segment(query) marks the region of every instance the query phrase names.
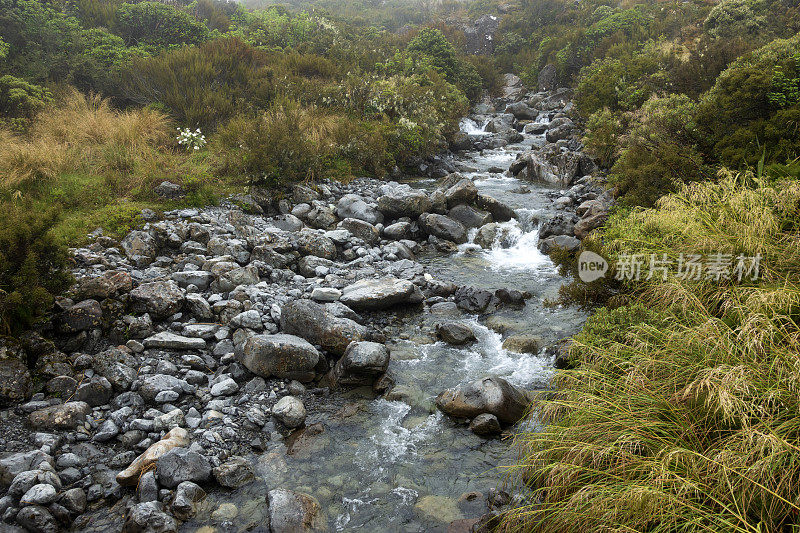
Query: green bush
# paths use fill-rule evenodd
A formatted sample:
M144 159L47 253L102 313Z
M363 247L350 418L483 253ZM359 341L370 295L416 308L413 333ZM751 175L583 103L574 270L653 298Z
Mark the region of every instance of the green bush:
M480 96L482 84L481 78L473 64L458 59L455 49L440 30L432 28L423 28L408 45L406 51L413 55L420 55L430 60L430 65L444 76L446 80L462 89L469 99L474 100Z
M10 75L5 75L0 78L0 115L6 117L31 118L46 105L52 102L52 94L47 89Z
M125 73L124 92L128 99L140 105L158 104L164 107L182 126L212 129L239 113L267 106L274 96L276 91L272 71L267 67L269 56L236 38L214 40L197 47L185 47L167 52L153 58L135 58Z
M175 7L157 2L146 1L133 4L123 4L117 9L116 14L115 30L129 45L148 44L159 46L166 46L180 44L199 44L209 39L209 31L207 27L187 13Z
M766 2L762 0L722 0L713 8L704 22L704 27L708 34L715 38L725 38L751 36L759 34L767 28Z
M34 322L46 315L53 303L53 297L68 288L72 279L67 270L68 255L65 248L56 244L50 234L50 230L57 218L56 212L43 213L28 206L6 204L0 211L0 333L13 334L31 326Z

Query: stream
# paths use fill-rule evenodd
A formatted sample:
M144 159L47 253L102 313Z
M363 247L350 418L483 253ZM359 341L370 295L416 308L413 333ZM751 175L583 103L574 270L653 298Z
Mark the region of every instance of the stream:
M319 502L332 531L415 532L446 531L451 521L481 516L486 510L486 497L490 489L504 486L504 471L496 467L514 462L511 437L488 439L476 436L464 425L455 422L436 410L434 399L443 389L494 374L528 390L546 389L553 374L552 357L546 356L544 348L578 331L587 316L577 309L544 306L546 300L556 299L558 288L564 281L549 258L537 249L539 220L552 212L552 187L518 180L489 170L508 167L520 151L544 144L544 135L524 134L522 141L501 148L461 153L453 161L465 176L474 180L479 189L514 208L519 219L504 223L490 251L471 244L475 231L470 232L470 240L450 256L434 255L417 257L434 278L488 289L511 288L532 293L523 309L504 308L485 317L465 315L451 307L429 308L422 313L401 314L394 328L396 335L387 342L391 355L389 371L397 383L388 398L378 398L368 387L322 397L306 421L306 428L288 439L272 439L255 459L256 475L265 481L248 485L234 492L211 492L194 519L184 524L183 531L214 530L203 524L227 522L226 531L256 530L267 519L264 499L268 488L280 486L313 495ZM439 320L458 319L470 324L479 340L471 345L457 348L436 340L428 333ZM520 354L504 350L501 343L510 334L526 334L541 338L539 354ZM482 124L464 118L461 130L474 136L485 135ZM413 182L412 186L433 191L435 180Z

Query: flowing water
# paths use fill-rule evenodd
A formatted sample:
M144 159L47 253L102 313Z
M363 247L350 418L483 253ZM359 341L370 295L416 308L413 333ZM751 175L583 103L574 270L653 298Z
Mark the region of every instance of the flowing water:
M547 188L489 172L494 167L506 169L519 151L542 142L541 136L525 135L522 142L498 149L467 153L456 160L483 193L489 194L515 208L519 218L505 224L491 251L466 243L451 257L434 256L418 258L435 278L488 289L509 288L528 291L533 295L523 309L502 309L488 317L462 316L475 330L478 341L466 347L453 347L431 338L430 331L438 321L454 317L429 312L401 317L393 327L397 332L390 342L392 358L389 369L397 383L389 399L377 398L366 388L319 398L305 424L313 428L286 442L273 438L264 454L257 456L257 475L264 480L231 493L211 493L197 517L184 526L192 530L201 524L218 523L226 515L232 532L264 524L266 490L280 486L311 494L320 502L332 531L445 531L452 520L476 517L486 512L486 492L503 484L504 472L496 467L514 461L509 439L483 439L435 410L434 399L444 389L490 375L498 375L515 384L530 389L546 389L552 376L552 359L541 352L536 355L512 353L501 348L505 335L521 333L539 336L544 347L578 331L586 316L575 309L545 307L545 300L555 298L562 281L550 259L538 251L538 219L552 209ZM461 129L473 135L483 135L483 125L465 118ZM232 501L236 507L218 511L219 504ZM435 188L435 181L412 184L424 188Z

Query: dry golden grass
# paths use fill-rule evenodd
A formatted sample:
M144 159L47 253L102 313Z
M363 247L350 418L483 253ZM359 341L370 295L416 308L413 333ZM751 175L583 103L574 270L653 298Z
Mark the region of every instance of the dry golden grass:
M62 173L85 171L90 168L118 182L119 173L130 174L140 161L153 157L153 151L163 147L171 138L171 129L167 116L150 109L119 111L112 108L107 100L95 95L88 96L74 90L67 93L57 106L44 110L34 121L28 133L22 136L0 131L0 171L3 186L17 186L40 180L52 180ZM138 185L132 181L127 187L134 188Z

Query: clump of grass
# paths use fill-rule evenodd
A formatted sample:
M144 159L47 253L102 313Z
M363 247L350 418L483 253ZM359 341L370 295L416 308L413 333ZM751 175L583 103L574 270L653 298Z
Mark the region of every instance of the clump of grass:
M590 531L733 531L740 532L794 531L800 523L800 253L800 183L722 172L718 183L696 183L662 199L657 207L612 217L605 235L605 253L685 254L718 252L748 255L762 254L759 280L689 281L672 277L639 283L631 305L600 310L573 341L571 356L578 367L557 374L558 396L542 399L535 413L549 424L544 431L518 435L520 462L509 469L534 490L536 503L507 513L501 531L585 532Z

